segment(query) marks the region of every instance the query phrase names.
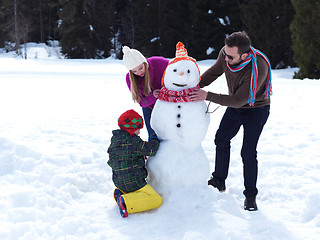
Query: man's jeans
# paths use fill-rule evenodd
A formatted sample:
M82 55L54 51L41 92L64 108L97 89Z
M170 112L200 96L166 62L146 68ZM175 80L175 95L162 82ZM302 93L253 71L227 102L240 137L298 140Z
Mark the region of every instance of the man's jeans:
M245 185L244 195L248 197L249 196L257 195L258 191L256 187L258 171L257 153L256 149L260 135L269 115L270 105L259 108L250 108L246 109L242 108L234 108L228 107L222 119L218 130L215 137L216 150L215 171L212 175L218 180L223 181L227 178L230 159L230 144L231 140L238 132L242 125L244 132L243 137L243 141L241 153L243 164L244 187Z

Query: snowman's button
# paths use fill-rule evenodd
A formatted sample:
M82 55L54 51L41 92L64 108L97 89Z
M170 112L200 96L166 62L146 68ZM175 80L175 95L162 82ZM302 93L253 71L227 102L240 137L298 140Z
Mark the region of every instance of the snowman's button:
M178 122L177 127L180 128L181 126L180 122L179 124Z
M179 114L176 116L179 118L182 116Z
M178 108L181 108L180 104L179 106L178 104Z

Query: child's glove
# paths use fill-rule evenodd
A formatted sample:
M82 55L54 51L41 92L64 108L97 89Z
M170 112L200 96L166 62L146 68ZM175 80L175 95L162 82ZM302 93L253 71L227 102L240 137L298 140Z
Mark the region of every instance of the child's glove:
M160 143L160 141L156 134L154 134L151 138L151 139L155 139L159 141Z

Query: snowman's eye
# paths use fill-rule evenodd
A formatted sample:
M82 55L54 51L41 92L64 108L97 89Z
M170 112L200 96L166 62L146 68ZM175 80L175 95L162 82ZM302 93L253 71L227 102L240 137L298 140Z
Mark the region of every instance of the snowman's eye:
M173 69L173 72L177 72L177 69Z
M186 71L189 73L190 73L190 70Z

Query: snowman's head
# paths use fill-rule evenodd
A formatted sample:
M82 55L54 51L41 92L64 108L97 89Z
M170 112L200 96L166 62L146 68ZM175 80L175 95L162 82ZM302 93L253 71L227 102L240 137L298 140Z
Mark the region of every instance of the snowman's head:
M176 58L172 59L169 63L163 76L162 82L165 87L170 90L178 91L190 88L196 87L200 80L200 72L197 64L195 60L187 55L187 52L183 45L180 41L177 45Z
M179 91L185 89L192 88L197 86L199 82L199 71L196 65L193 61L189 60L180 60L180 61L170 64L167 68L163 78L163 83L166 88L170 90Z

